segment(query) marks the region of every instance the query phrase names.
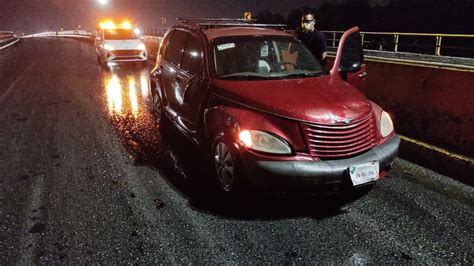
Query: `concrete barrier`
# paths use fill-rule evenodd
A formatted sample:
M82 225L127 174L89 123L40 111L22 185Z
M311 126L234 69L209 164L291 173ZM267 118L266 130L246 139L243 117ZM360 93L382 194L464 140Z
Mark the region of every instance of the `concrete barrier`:
M394 119L397 131L404 136L400 150L400 156L472 185L474 181L474 94L473 86L474 82L474 59L424 55L407 53L400 53L373 51L367 50L365 54L368 74L364 91L368 98L379 104L391 114Z
M444 68L438 64L422 63L415 64L416 61L399 60L393 61L388 58L367 57L367 69L369 74L367 81L366 95L382 105L393 113L399 131L408 136L425 141L452 151L474 157L474 91L472 85L474 81L474 69L470 70L470 65L458 65L458 70L451 66ZM466 59L469 63L474 60Z

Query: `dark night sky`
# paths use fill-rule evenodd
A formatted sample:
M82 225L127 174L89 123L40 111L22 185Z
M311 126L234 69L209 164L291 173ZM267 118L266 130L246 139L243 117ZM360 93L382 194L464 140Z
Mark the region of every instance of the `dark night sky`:
M96 0L0 0L0 30L11 30L19 33L23 32L27 33L44 31L48 30L71 29L80 25L84 28L93 29L100 18L105 16L126 17L132 18L143 27L162 27L161 18L166 16L168 23L167 27L174 22L176 17L181 16L241 17L245 11L256 12L263 9L267 9L272 12L286 15L292 9L304 6L317 7L324 1L343 3L345 0L242 0L238 1L232 0L109 0L108 6L100 6ZM367 0L372 6L376 5L383 6L388 4L391 0Z

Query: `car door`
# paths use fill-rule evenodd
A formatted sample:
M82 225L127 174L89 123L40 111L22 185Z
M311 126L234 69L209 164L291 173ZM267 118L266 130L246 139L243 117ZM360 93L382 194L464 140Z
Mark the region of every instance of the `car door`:
M177 106L177 123L190 134L193 135L196 131L197 126L199 122L201 103L203 102L207 92L208 84L203 78L202 69L203 71L203 61L204 47L203 42L196 33L191 33L188 38L184 50L180 66L180 70L177 74L177 81L179 84L175 90L178 105Z
M176 115L182 100L180 94L183 78L180 68L184 48L189 35L189 33L183 30L177 29L170 34L172 34L169 42L163 55L160 66L161 70L163 91L165 100L164 104L165 110L171 117L174 120L176 120Z
M365 92L366 80L367 73L366 66L364 62L364 57L361 37L358 28L355 27L345 32L341 39L340 43L333 68L330 72L339 72L342 78L353 86L357 87L360 91Z
M189 34L185 31L181 30L176 30L170 34L172 34L169 42L164 52L162 60L160 62L160 66L163 96L165 109L174 121L176 118L176 114L182 101L180 94L183 78L179 67L181 62L184 48Z

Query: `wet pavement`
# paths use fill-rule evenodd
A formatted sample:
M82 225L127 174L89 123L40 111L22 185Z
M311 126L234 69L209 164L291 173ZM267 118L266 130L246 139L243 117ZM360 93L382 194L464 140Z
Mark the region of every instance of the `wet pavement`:
M28 39L20 45L0 54L0 241L0 264L55 263L240 263L248 264L336 263L367 264L371 263L418 264L474 263L474 189L399 158L391 175L378 183L372 189L338 198L310 196L250 193L235 200L223 200L210 192L205 159L175 132L168 132L166 138L160 136L160 130L149 111L150 93L148 85L150 66L128 65L103 69L97 65L93 48L90 44L74 40Z

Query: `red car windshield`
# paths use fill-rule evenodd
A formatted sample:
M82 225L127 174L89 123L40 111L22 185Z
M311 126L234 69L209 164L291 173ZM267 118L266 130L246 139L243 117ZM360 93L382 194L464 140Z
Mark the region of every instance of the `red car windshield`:
M319 76L327 72L305 46L295 38L282 36L240 36L238 37L227 37L219 38L213 41L213 52L214 70L217 78L226 79L274 79L299 78Z
M126 29L109 29L104 31L104 39L107 40L123 40L136 39L138 38L133 31L134 30Z

